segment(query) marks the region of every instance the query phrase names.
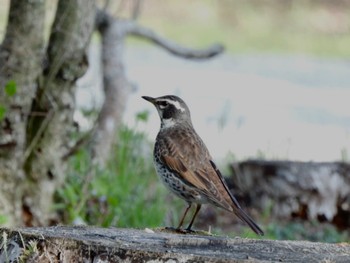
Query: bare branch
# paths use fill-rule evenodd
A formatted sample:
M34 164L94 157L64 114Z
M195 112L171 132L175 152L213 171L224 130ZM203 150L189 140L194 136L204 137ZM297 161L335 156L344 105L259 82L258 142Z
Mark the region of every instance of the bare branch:
M178 44L159 35L154 31L148 28L142 26L136 23L130 22L128 30L129 34L143 38L163 48L174 55L184 58L189 59L207 59L215 56L220 54L224 51L224 47L220 44L214 44L209 47L205 49L194 49L185 47Z
M211 58L220 54L224 51L223 45L219 44L214 44L204 49L196 49L185 47L170 40L162 36L161 36L151 29L140 25L134 21L130 20L120 19L116 19L114 18L103 10L98 10L96 16L96 26L100 29L107 26L112 23L117 23L116 28L118 28L120 34L131 35L143 38L159 46L166 50L172 54L183 58L190 59L206 59Z
M69 159L69 158L75 154L86 145L90 142L94 134L95 130L95 126L85 134L75 142L75 144L63 155L62 159L65 160Z

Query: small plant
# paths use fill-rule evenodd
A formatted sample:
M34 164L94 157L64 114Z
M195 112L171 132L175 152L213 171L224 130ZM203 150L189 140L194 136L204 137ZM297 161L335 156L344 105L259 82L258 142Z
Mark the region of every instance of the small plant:
M35 262L35 260L39 257L38 242L34 240L30 240L32 241L29 241L27 246L25 247L24 248L22 254L19 258L19 262L23 263L26 262Z

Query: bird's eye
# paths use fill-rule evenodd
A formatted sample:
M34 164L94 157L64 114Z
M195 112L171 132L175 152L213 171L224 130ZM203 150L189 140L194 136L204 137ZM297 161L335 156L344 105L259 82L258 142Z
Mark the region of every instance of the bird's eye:
M160 107L160 108L164 108L168 106L170 104L166 101L159 101L158 104Z

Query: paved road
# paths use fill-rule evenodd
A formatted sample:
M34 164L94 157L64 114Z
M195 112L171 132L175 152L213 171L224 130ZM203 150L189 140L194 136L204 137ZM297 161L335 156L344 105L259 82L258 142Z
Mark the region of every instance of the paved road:
M350 157L350 62L345 60L311 58L306 56L244 55L223 55L210 61L196 62L176 58L158 49L141 47L128 49L125 57L127 64L128 76L138 87L137 91L131 95L124 120L132 126L136 112L150 110L150 121L146 124L137 126L154 138L159 127L159 120L155 110L140 98L141 95L158 96L168 94L180 95L188 104L192 112L193 123L204 140L215 159L222 159L230 152L240 159L262 155L268 158L323 161L340 159L342 155ZM100 104L101 99L97 74L87 75L79 90L78 105ZM96 50L91 52L96 56Z

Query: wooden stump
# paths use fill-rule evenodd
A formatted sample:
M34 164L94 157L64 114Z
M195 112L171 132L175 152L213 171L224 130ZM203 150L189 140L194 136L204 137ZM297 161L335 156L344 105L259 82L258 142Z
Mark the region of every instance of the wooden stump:
M303 241L281 241L235 238L167 233L149 230L124 229L108 228L59 226L57 227L4 229L0 229L1 240L0 255L0 262L18 262L20 257L23 262L131 262L272 262L349 262L350 256L350 244L335 244L315 243Z

